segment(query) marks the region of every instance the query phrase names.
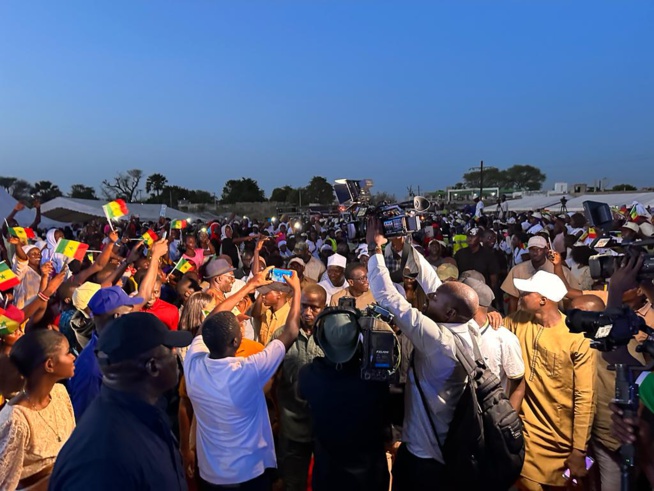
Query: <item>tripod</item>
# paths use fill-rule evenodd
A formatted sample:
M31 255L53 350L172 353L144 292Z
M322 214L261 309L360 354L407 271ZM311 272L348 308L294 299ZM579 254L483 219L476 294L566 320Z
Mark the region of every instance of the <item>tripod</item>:
M567 214L568 212L566 204L567 204L567 199L564 197L560 198L561 206L559 214Z

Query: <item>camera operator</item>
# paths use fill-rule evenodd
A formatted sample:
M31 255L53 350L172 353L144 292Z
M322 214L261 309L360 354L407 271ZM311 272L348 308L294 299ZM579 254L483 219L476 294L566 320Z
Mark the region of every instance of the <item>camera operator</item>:
M318 357L300 369L298 380L298 396L307 402L311 416L315 443L312 487L313 491L387 491L389 486L388 462L386 456L386 446L391 443L391 427L388 413L389 401L389 387L387 382L362 380L360 371L359 330L348 315L334 314L325 318L317 328L314 336L325 357Z
M408 250L412 261L418 270L417 280L427 294L427 301L422 313L410 305L394 287L382 253L382 246L387 242L378 219L369 218L367 228L367 239L371 253L368 274L372 293L381 306L390 310L402 332L414 345L414 369L409 373L405 401L405 418L403 428L403 442L399 449L393 469L393 490L398 491L417 491L431 489L456 489L456 482L448 481L443 456L426 410L430 411L440 441L445 441L455 409L464 389L466 377L465 371L456 358L455 332L471 347L473 333L478 339L478 329L473 317L479 306L477 295L470 287L458 282L441 283L430 264L413 249ZM417 372L429 409L423 403L415 378Z
M640 383L639 390L640 405L637 416L633 418L624 416L624 411L615 404L609 405L613 413L611 418L613 423L612 429L613 433L622 444L634 444L636 448L636 464L646 476L650 484L654 488L654 385L651 373L639 378ZM609 285L609 293L607 308L622 308L624 293L639 287L636 277L643 264L644 256L633 256L623 259L622 265L612 276ZM646 290L651 289L651 280L646 280Z

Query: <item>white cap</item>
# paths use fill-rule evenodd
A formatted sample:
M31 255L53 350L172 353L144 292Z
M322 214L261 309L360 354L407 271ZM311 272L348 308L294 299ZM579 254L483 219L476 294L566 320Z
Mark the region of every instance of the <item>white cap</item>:
M538 212L534 212L533 214L532 212L532 216L533 218L542 219L542 214Z
M547 248L548 244L545 238L537 235L530 238L527 245L527 248L535 247L542 248Z
M514 285L519 291L526 292L536 292L552 301L557 302L564 298L567 293L567 289L561 279L554 274L543 271L538 271L530 279L523 279L513 278Z
M335 253L328 258L327 266L329 267L332 266L336 266L344 268L346 267L347 259L343 256L339 254Z
M294 263L300 264L302 267L306 267L306 263L300 258L297 257L292 259L288 262L288 266L289 266Z
M640 226L640 230L643 236L648 237L652 237L654 234L654 225L648 222L643 222Z
M634 222L627 222L622 225L622 228L626 228L638 233L640 230L639 225Z

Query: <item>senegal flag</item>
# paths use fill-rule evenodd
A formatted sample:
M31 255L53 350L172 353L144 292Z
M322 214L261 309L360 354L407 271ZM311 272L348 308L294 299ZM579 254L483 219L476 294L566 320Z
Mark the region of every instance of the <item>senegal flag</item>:
M86 252L89 247L88 245L83 243L64 239L60 239L57 244L55 249L55 253L60 253L68 257L79 260L79 261L83 261Z
M151 229L150 229L144 233L141 237L146 245L147 247L151 247L152 245L158 238L157 234Z
M0 291L4 291L13 287L19 284L20 280L8 266L5 262L0 262Z
M171 223L171 228L176 229L182 229L186 228L188 224L186 220L173 220Z
M103 205L104 212L108 219L119 218L129 213L125 200L118 199L107 204Z
M4 315L5 312L4 309L0 309L0 336L8 335L12 333L18 329L20 325L17 321L15 321Z
M18 238L23 242L25 242L29 239L35 239L34 231L30 228L16 227L11 227L8 229L10 234L11 235Z
M176 270L178 270L184 274L193 268L193 263L184 258L183 258L178 261L178 262L175 267Z

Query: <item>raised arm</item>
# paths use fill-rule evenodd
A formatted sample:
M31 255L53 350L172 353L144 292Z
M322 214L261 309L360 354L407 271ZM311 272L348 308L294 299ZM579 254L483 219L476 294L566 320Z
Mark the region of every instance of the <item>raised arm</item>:
M144 277L139 286L138 293L140 297L144 299L143 305L151 298L159 271L160 258L166 254L168 246L167 239L161 238L154 243L152 247L150 263L149 267Z
M247 282L245 286L232 295L228 297L214 308L210 315L212 315L218 312L233 310L247 295L254 292L257 288L271 283L272 281L268 279L268 275L273 268L272 266L267 268L263 271L255 275Z
M290 285L293 291L293 299L292 299L289 313L286 322L282 331L278 338L284 345L287 351L293 344L299 335L300 321L301 288L299 279L296 271L293 271L292 276L286 278L287 283Z
M118 239L118 234L113 230L109 235L111 242L107 244L93 264L92 264L86 269L82 270L72 277L72 281L79 286L85 282L94 274L104 269L107 265L111 257L112 251L115 243Z

